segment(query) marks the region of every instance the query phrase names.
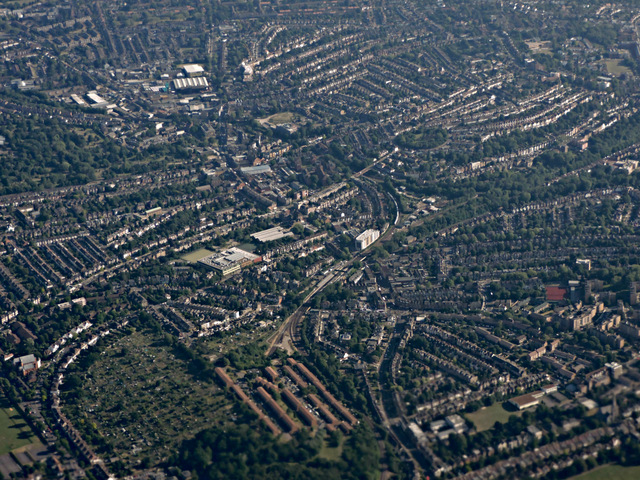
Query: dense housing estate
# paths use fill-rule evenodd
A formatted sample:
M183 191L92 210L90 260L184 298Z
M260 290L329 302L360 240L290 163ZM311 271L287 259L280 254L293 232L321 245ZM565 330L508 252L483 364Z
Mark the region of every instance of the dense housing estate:
M0 437L1 478L351 478L571 478L597 467L604 477L618 470L632 474L640 463L638 416L640 381L640 90L640 7L635 2L406 0L340 0L181 2L44 1L7 3L0 11L0 389L1 409L15 427Z

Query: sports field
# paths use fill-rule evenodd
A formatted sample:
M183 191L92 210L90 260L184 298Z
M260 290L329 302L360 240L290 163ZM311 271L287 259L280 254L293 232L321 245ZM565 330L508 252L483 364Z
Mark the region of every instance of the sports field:
M273 115L268 118L269 123L276 125L280 125L292 122L295 116L292 112L283 112Z
M631 73L630 69L621 63L621 60L617 59L611 60L605 60L604 62L606 66L608 73L612 75L619 76L619 75Z
M636 480L640 478L640 466L628 467L617 465L606 465L570 478L569 480Z
M182 259L191 263L196 263L201 259L211 254L214 253L206 249L200 249L195 251L181 257Z
M474 423L478 432L490 429L494 426L495 422L506 423L511 415L521 416L522 412L513 412L505 410L499 402L489 407L485 407L475 412L464 415Z
M10 406L10 403L4 398L0 396L0 455L3 455L21 447L39 442L30 428L18 412Z
M296 115L292 112L283 112L277 113L268 117L258 119L258 122L263 125L267 124L276 125L282 125L294 122Z

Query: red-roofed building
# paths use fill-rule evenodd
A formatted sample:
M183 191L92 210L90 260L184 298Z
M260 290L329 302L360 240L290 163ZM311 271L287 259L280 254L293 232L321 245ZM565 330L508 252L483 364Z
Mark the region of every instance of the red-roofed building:
M557 302L562 301L565 297L567 293L566 289L555 286L547 286L546 291L547 301Z

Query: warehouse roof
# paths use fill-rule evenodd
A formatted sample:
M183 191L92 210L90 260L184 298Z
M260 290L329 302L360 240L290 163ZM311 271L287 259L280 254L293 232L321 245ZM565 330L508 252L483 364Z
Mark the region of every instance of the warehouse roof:
M289 236L293 236L293 233L285 231L282 227L274 227L269 229L258 232L251 234L251 237L261 242L265 242L277 240Z
M202 66L195 64L190 64L188 65L184 65L183 68L184 72L188 75L192 75L202 73L204 73L204 70Z
M207 79L204 77L197 77L195 78L179 78L173 80L174 86L176 90L189 89L196 88L200 89L201 88L207 88L209 85Z

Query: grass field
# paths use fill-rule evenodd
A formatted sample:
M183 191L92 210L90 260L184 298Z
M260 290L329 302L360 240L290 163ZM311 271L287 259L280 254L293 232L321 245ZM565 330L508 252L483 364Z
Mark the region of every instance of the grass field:
M276 125L281 125L291 123L296 119L296 115L291 112L281 112L268 117L258 119L258 122L263 125L267 124Z
M214 253L206 249L200 249L195 251L181 257L182 259L191 263L196 263L201 259L211 254Z
M336 461L340 460L343 450L345 438L342 438L339 445L336 447L329 447L325 439L325 441L317 457L332 461Z
M294 118L294 114L291 112L282 112L277 114L273 115L268 119L269 123L276 125L279 125L288 123L292 122Z
M605 63L608 73L614 75L620 75L626 73L630 73L630 69L627 67L621 64L621 60L617 59L613 60L606 60Z
M637 466L633 467L625 467L618 465L607 465L570 478L569 480L636 480L640 478L640 467Z
M238 245L238 248L253 253L256 249L256 245L255 245L252 243L245 243Z
M466 414L466 417L473 422L478 432L488 430L494 426L495 422L506 423L511 415L521 416L522 412L511 412L504 409L501 404L497 403L491 406L483 408L471 414Z
M18 412L11 407L7 399L0 397L0 456L22 447L39 442L32 431Z

